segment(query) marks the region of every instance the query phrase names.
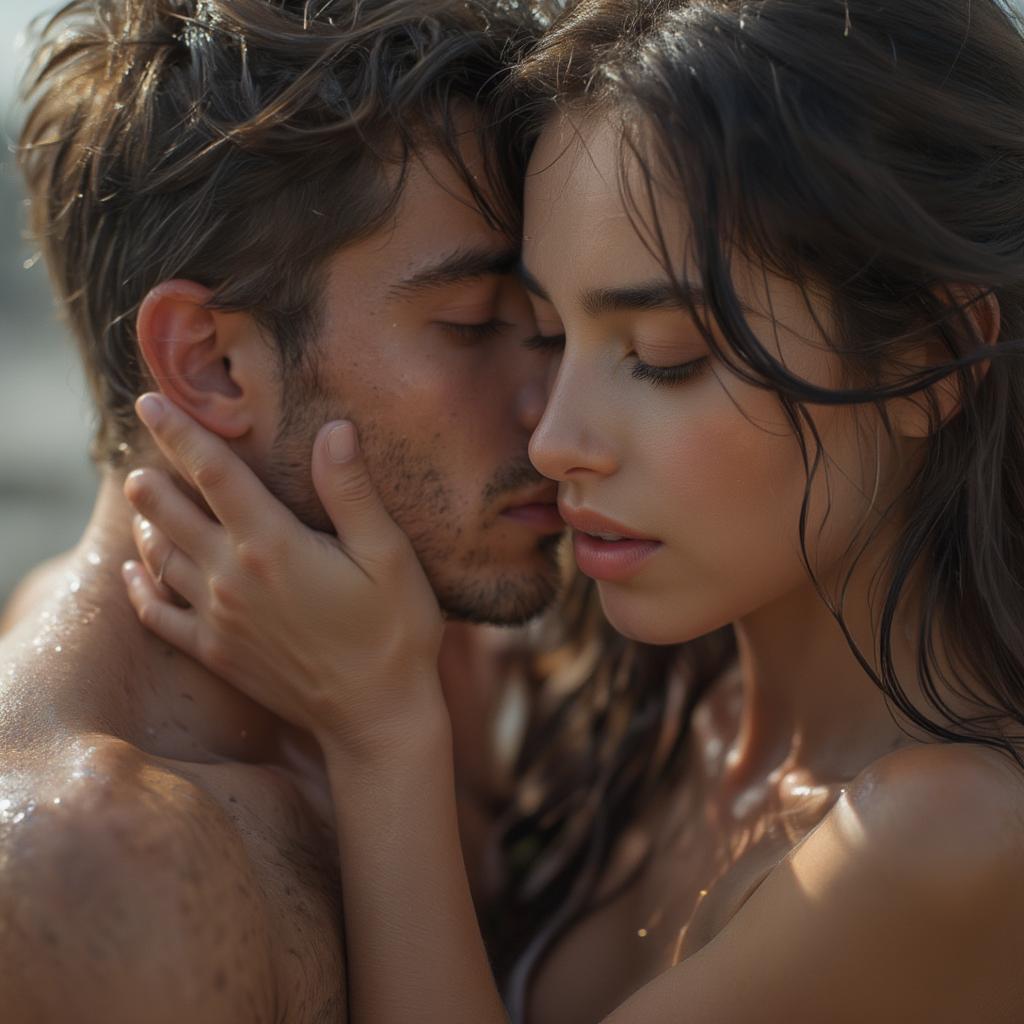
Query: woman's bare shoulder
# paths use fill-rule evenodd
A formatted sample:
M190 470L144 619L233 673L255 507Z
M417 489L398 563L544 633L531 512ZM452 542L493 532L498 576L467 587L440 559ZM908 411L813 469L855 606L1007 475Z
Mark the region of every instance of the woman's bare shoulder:
M916 885L947 887L953 881L965 889L996 884L1016 876L1024 849L1024 770L1006 753L976 744L934 744L906 747L872 763L858 775L831 812L826 834L839 838L871 863L912 879Z

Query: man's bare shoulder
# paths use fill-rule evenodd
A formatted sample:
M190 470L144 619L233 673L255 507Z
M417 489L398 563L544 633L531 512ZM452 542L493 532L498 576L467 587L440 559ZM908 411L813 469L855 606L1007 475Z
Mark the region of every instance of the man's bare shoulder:
M38 565L23 577L0 610L0 637L8 632L26 615L42 601L53 592L71 560L73 552L65 552Z
M75 1020L143 1024L181 1021L256 1024L272 1016L273 990L267 911L240 838L218 805L203 790L128 744L106 735L75 738L45 759L4 764L0 809L0 1003L10 1024L67 1020L68 1006L75 1006Z

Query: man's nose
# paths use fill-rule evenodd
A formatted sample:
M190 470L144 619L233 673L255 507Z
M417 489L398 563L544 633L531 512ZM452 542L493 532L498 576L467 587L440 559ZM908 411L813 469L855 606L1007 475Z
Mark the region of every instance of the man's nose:
M611 443L603 429L600 410L601 400L599 392L573 371L570 365L563 363L552 389L542 416L534 429L529 448L530 460L540 473L549 479L566 481L592 475L609 475L615 472L616 461Z
M530 435L534 432L543 417L547 400L547 388L544 380L535 375L525 382L518 395L517 412L519 423Z

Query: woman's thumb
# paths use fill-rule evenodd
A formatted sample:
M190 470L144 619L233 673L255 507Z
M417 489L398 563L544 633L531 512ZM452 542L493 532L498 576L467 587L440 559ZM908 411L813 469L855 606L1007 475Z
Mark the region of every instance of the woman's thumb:
M337 421L328 424L321 430L314 445L312 470L314 486L345 550L358 563L361 557L376 559L389 544L394 544L398 530L383 506L368 472L361 452L355 427L349 421Z

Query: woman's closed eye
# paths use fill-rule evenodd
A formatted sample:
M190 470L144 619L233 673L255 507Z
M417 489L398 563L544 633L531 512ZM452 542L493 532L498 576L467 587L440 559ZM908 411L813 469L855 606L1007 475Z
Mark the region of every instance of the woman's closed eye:
M700 357L690 361L670 366L657 366L646 363L635 355L631 374L634 379L651 383L655 385L667 385L680 384L699 376L710 364L710 359L706 356Z
M633 361L631 374L634 379L648 382L657 385L670 385L683 383L701 374L710 364L709 357L705 356L670 365L660 365L660 359L657 349L667 349L668 346L650 346L644 349L647 359L659 359L659 362L648 362L634 351L631 357ZM565 347L566 337L564 333L552 334L539 333L523 342L526 347L532 350L555 352L560 351Z
M675 385L684 383L703 373L711 363L707 354L688 359L680 358L685 355L686 347L677 343L636 342L630 355L632 366L631 375L636 380L645 381L655 385Z

